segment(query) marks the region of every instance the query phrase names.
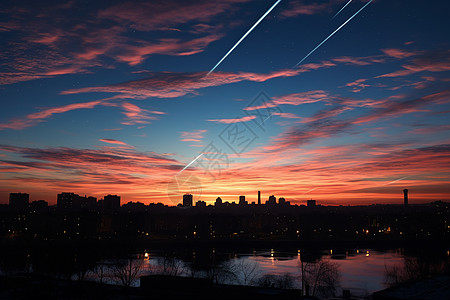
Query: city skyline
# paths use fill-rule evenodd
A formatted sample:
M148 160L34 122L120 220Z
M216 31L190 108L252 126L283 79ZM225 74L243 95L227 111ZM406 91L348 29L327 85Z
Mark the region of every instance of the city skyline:
M324 205L403 204L403 189L410 190L408 204L450 201L450 147L448 115L450 111L450 68L448 3L441 0L425 7L422 1L351 1L249 0L144 2L135 0L91 3L80 1L55 2L7 1L0 3L0 100L0 204L7 204L11 192L28 192L33 200L56 201L56 194L67 191L99 198L110 193L120 195L126 201L174 205L187 193L193 194L193 202L202 200L211 205L218 196L227 201L245 195L248 202L258 201L256 191L280 196L294 204L300 204L311 198Z
M273 204L290 206L292 201L287 200L282 196L278 196L268 193L266 198L261 198L261 191L257 191L255 200L251 195L249 199L247 195L231 196L227 196L225 201L221 196L217 196L214 201L205 201L201 199L194 201L193 195L189 193L181 194L179 201L168 205L161 202L151 202L129 201L116 194L112 193L98 197L93 196L88 194L80 195L73 192L61 192L56 195L55 201L44 199L30 198L30 194L25 192L15 192L9 193L9 206L17 204L11 204L19 199L21 209L25 209L29 205L33 203L44 202L52 206L64 207L68 198L72 207L74 199L81 202L77 205L84 205L85 201L90 200L97 204L103 204L104 199L115 199L117 207L126 204L163 204L169 206L218 206L223 204L244 206L249 205L273 205ZM310 207L321 206L342 206L342 204L335 204L319 203L311 198L305 200L295 201L291 205L295 206L302 205ZM394 203L376 203L378 204L402 204L407 207L409 201L408 190L404 188L403 193L403 197ZM374 205L375 203L371 203L370 205ZM23 201L27 202L25 205ZM351 206L350 204L345 206Z

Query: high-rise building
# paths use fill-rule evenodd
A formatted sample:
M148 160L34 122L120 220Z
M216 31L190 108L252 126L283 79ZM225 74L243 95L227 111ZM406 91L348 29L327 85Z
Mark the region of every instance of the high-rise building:
M404 205L407 206L408 204L408 189L404 189L403 191L404 195Z
M103 203L103 209L106 211L115 211L119 209L120 207L120 196L116 195L112 195L108 194L110 195L104 196Z
M280 197L278 200L279 205L285 205L286 203L286 202L284 197Z
M261 205L261 193L262 192L258 191L258 205Z
M271 195L266 203L268 205L276 205L276 197L273 195Z
M28 208L29 200L29 194L25 193L10 193L9 204L10 208L18 210L25 210Z
M86 195L83 199L82 206L83 209L92 210L94 210L97 206L97 198L93 197L94 196L90 196L86 197ZM119 201L119 206L120 204L120 200ZM118 198L120 199L120 197Z
M30 203L30 207L31 211L37 212L41 212L49 210L48 209L48 202L44 200L35 200L37 201L33 201Z
M241 195L243 196L239 196L239 205L246 205L249 203L245 200L245 196Z
M68 193L64 192L62 193L57 195L57 207L58 209L67 210L72 210L76 201L79 197L79 195L72 193Z
M188 207L192 207L193 205L193 198L192 194L184 194L183 197L183 206Z
M222 199L219 197L218 197L215 202L215 206L217 207L222 205Z
M314 200L310 199L312 200L307 200L307 207L316 207L316 200Z

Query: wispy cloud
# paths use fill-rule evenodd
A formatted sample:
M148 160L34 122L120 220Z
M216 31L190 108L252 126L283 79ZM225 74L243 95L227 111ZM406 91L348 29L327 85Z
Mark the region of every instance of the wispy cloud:
M319 111L314 116L300 120L299 123L304 123L305 125L290 128L273 139L271 144L264 147L265 150L277 152L284 151L289 148L302 146L310 143L320 138L321 139L332 137L342 133L349 133L355 126L377 121L386 118L391 118L415 112L429 112L429 110L424 110L424 105L436 105L445 104L450 102L450 90L444 90L439 92L417 97L410 97L410 99L404 99L405 95L397 98L391 97L387 99L371 101L369 98L367 107L364 101L350 101L348 98L342 101L338 98L336 103L341 103L341 105ZM335 117L348 110L354 109L358 107L363 107L372 108L369 112L363 115L337 119Z
M216 27L207 24L225 12L229 14L239 10L239 5L250 0L229 0L214 2L202 0L193 2L173 0L165 1L163 5L151 2L131 1L119 4L102 5L97 8L92 7L92 13L81 16L70 12L82 8L80 3L73 1L71 5L48 4L44 7L30 4L18 4L12 7L5 3L0 5L0 10L8 16L0 24L0 30L15 33L7 36L8 47L0 56L3 61L0 76L0 84L10 84L22 81L88 72L97 67L110 68L119 63L126 63L132 66L138 65L153 54L180 56L192 55L203 51L211 43L221 38L224 24L216 22ZM144 33L166 31L177 33L169 38L155 38L159 35L129 35L137 31ZM180 25L184 26L183 32L175 27Z
M332 101L332 96L327 92L323 90L315 90L311 91L290 94L282 96L274 97L268 102L261 105L255 106L250 106L243 109L249 111L256 110L269 107L270 108L275 107L281 105L291 105L296 106L304 104L320 102L328 103Z
M99 139L99 141L106 143L113 144L117 144L119 145L130 146L126 143L118 140L112 139Z
M42 122L56 114L59 114L79 109L91 109L100 106L115 107L119 107L123 109L123 114L127 117L121 123L124 125L149 124L153 120L157 120L159 116L165 114L164 112L144 109L141 108L136 105L126 102L116 102L113 96L112 98L107 98L88 102L76 103L52 108L42 109L38 112L29 114L22 118L17 118L5 123L0 124L0 130L9 129L13 129L18 130L33 126L41 122Z
M212 73L206 77L206 72L181 73L169 72L151 73L148 78L130 81L114 85L90 87L63 91L62 94L73 94L99 92L116 93L124 98L143 99L152 97L161 98L171 98L183 96L190 93L196 93L196 91L203 88L219 86L246 81L259 82L264 82L275 78L292 77L305 72L336 65L328 62L323 62L319 64L308 64L299 69L294 70L290 69L275 71L267 74L261 73L241 72L237 73L225 72L218 72Z
M285 17L295 17L301 15L312 15L326 12L330 12L332 7L334 3L332 1L317 3L304 3L304 1L291 1L288 8L282 11L281 15Z
M139 106L126 102L122 102L120 105L123 110L123 112L126 117L126 119L121 122L124 125L148 124L153 120L157 120L159 115L165 114L164 112L158 111L154 111L146 109L140 108Z
M208 131L205 129L200 129L202 130L187 131L181 132L181 141L186 142L202 142L203 137L204 139L204 134Z
M245 116L243 117L231 119L211 119L207 121L214 122L228 124L242 122L247 122L252 120L256 118L256 116Z
M9 129L14 129L18 130L33 126L40 122L41 122L55 114L59 114L78 109L84 109L93 108L100 105L108 105L106 101L102 100L96 100L88 102L80 103L76 103L52 108L44 109L38 112L26 115L24 118L18 119L14 119L6 123L0 124L0 130Z
M385 55L399 59L401 59L413 56L419 55L421 52L408 51L403 49L389 48L391 49L382 49L382 51Z
M402 65L402 69L389 73L383 74L376 77L381 78L385 77L389 78L394 77L401 77L410 75L415 74L421 72L441 72L450 71L450 51L441 51L439 52L429 52L422 55L413 59L411 63L406 64Z

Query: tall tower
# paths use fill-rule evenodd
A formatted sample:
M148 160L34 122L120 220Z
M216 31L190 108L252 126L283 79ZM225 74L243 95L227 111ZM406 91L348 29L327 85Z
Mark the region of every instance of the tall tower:
M407 206L408 204L408 189L404 189L403 191L404 195L404 205Z
M261 193L262 192L258 191L258 205L261 205Z

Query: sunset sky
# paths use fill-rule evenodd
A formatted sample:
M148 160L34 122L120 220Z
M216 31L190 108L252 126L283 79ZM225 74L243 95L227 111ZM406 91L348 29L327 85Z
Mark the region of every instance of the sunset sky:
M8 203L9 192L28 192L31 200L43 199L55 205L57 193L71 192L100 198L107 194L121 194L122 201L159 202L174 206L185 192L193 193L195 198L211 203L219 196L225 201L238 201L238 195L246 195L248 201L256 201L259 189L264 201L273 194L299 205L311 198L324 205L350 205L380 203L402 203L403 188L410 189L410 204L450 199L450 22L448 1L375 0L354 16L368 1L324 1L282 0L212 73L207 74L236 43L274 4L276 0L84 1L3 1L0 5L0 203ZM352 16L351 20L297 66L305 56Z

